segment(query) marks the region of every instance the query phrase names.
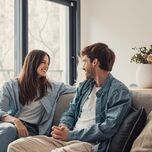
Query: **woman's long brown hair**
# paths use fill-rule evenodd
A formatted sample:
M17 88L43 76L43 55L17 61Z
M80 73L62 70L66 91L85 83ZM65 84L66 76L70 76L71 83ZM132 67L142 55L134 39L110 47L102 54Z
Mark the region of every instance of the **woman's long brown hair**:
M28 104L30 102L34 100L36 101L37 100L41 98L47 94L47 88L50 87L51 87L51 85L48 81L46 77L44 77L38 78L37 69L38 67L41 63L45 55L47 55L49 59L49 65L50 63L50 56L45 52L41 50L33 50L29 52L29 53L26 57L24 62L23 67L20 73L18 78L19 82L19 89L20 87L19 96L19 100L22 105Z

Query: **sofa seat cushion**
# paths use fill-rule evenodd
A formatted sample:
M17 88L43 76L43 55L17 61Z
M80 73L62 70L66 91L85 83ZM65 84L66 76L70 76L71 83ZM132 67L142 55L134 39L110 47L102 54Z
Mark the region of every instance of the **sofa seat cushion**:
M134 141L140 133L144 127L145 126L146 118L147 116L145 111L144 108L136 109L132 107L129 112L128 116L126 118L123 122L118 131L113 137L110 144L109 151L110 152L129 152Z
M144 128L140 134L136 139L133 144L131 151L132 152L152 152L152 112L150 112L147 118L147 120L146 124Z

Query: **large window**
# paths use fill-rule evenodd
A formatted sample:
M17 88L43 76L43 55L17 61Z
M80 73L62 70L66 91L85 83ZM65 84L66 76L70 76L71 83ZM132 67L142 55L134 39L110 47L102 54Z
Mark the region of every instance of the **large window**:
M14 0L0 0L0 86L7 80L14 76Z
M0 86L6 81L18 75L21 69L26 55L30 50L35 49L41 49L49 53L51 57L51 63L48 75L48 78L67 83L74 84L76 77L76 55L79 50L80 46L80 25L79 20L80 0L17 0L0 0Z
M37 0L33 0L28 2L28 49L29 51L33 49L40 49L45 51L48 52L51 58L50 68L48 74L48 78L58 81L62 81L68 83L69 79L68 70L69 72L69 34L68 36L69 30L69 10L67 6L56 3L49 1Z

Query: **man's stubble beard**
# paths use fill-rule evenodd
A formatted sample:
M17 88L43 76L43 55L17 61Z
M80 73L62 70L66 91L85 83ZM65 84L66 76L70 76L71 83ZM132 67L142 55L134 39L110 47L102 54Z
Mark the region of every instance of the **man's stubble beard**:
M86 79L94 79L94 73L93 69L90 69L86 74Z

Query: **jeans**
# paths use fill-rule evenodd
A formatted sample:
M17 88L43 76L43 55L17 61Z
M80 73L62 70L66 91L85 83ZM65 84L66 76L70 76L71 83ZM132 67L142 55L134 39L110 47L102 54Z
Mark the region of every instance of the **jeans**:
M26 127L28 131L30 136L38 135L39 134L38 127L37 125L31 124L21 120L22 122Z
M19 138L18 135L16 127L12 124L7 122L1 122L0 120L0 152L7 152L7 148L9 144L10 143ZM38 132L38 127L35 125L30 124L22 121L23 123L27 128L29 132L30 137L31 136L40 134Z

